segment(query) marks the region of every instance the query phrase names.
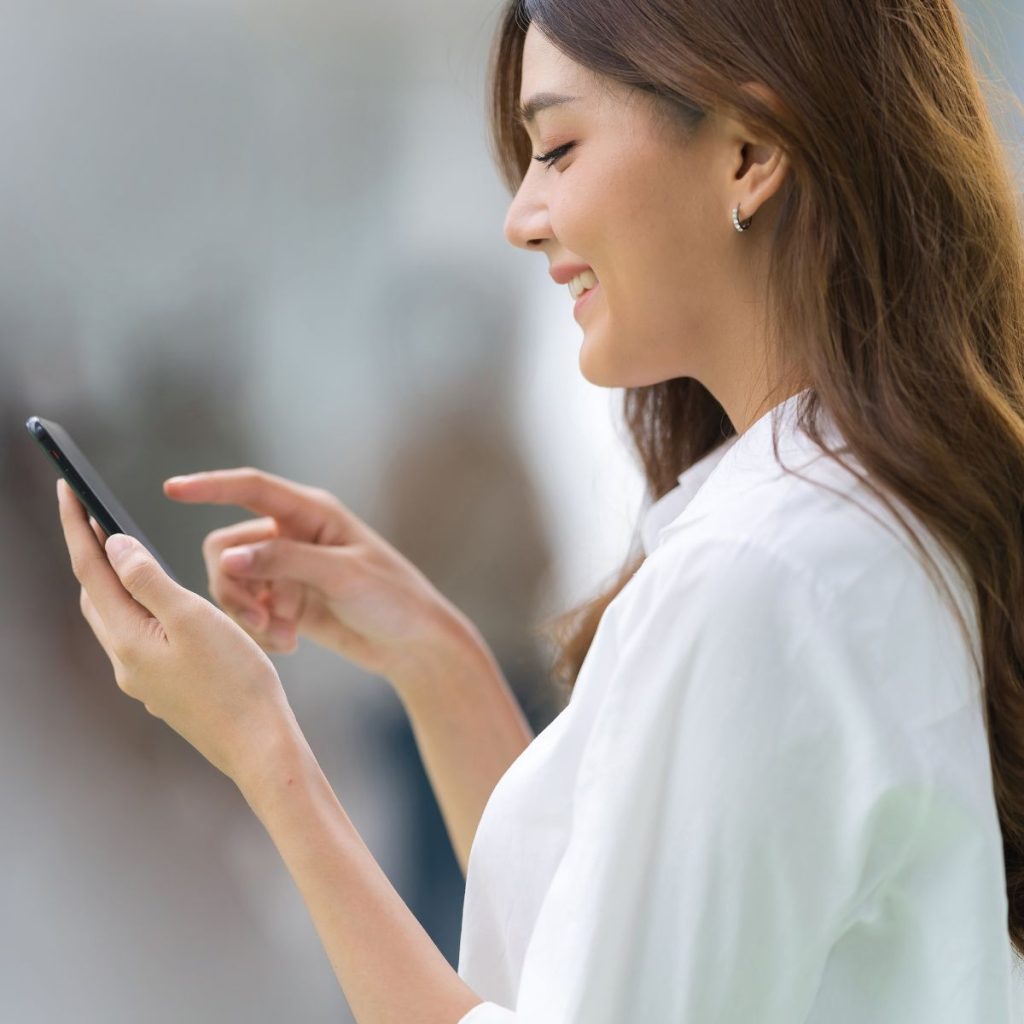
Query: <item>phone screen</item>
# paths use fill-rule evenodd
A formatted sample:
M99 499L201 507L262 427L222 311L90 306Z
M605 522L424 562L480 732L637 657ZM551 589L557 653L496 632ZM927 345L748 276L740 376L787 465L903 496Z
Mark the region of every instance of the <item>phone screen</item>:
M87 510L107 534L124 533L136 538L149 550L167 574L178 583L178 579L135 521L128 513L64 428L54 421L32 416L26 422L26 427L67 481Z

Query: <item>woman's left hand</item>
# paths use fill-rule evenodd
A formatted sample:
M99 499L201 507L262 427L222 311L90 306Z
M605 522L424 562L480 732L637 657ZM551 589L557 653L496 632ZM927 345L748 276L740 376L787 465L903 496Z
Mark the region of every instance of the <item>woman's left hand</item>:
M119 533L104 541L98 526L93 528L85 509L63 479L57 481L60 516L74 575L81 584L81 610L111 662L118 686L128 695L143 702L148 711L165 722L236 783L261 766L270 747L286 733L299 731L275 668L264 650L223 612L208 601L171 580L141 542Z

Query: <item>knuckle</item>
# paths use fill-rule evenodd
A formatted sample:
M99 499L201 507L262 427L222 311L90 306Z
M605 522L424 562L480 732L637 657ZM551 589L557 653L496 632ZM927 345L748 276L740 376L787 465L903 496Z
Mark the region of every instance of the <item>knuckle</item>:
M219 529L211 532L205 537L200 548L205 559L209 562L216 554L223 529Z
M266 568L272 557L274 542L270 541L245 542L234 546L244 548L249 552L251 560L243 571L243 575L254 570Z
M316 488L315 491L319 505L332 514L344 509L342 503L338 497L328 490L324 488Z
M109 639L109 649L115 660L115 674L120 673L123 677L127 678L127 668L132 662L132 653L129 647L121 637L111 636Z
M203 544L203 551L215 553L229 541L237 529L237 525L228 525L211 530L204 539Z
M305 486L302 490L303 498L324 517L325 529L329 532L339 517L344 512L343 507L339 499L327 489L319 486Z
M142 559L138 559L130 562L124 569L122 573L122 579L129 588L144 588L155 580L156 570L152 562Z
M310 499L319 504L332 504L335 500L333 495L325 488L318 486L308 486L306 492Z

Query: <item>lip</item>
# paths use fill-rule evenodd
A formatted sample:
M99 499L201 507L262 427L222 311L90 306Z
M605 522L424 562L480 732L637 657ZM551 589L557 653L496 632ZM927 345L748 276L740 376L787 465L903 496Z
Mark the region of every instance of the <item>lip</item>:
M578 318L580 312L588 303L593 295L602 287L599 281L595 286L580 296L575 303L573 313L574 317Z
M567 285L572 279L585 271L594 269L588 265L582 264L565 264L557 266L550 267L549 274L556 283L562 285Z

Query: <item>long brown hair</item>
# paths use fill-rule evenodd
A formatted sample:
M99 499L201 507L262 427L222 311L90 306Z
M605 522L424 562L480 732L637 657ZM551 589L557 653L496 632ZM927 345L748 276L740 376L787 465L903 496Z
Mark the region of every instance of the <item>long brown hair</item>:
M938 567L898 508L907 507L967 576L975 603L994 791L1003 838L1011 940L1024 957L1024 225L1007 156L981 87L995 88L976 70L966 43L968 30L952 0L825 0L758 5L736 0L510 0L503 9L491 56L489 90L491 142L504 182L514 194L530 166L530 139L517 122L523 43L530 22L576 63L649 94L653 108L687 132L713 110L725 110L782 147L792 161L773 234L769 290L777 336L786 338L794 364L807 368L809 386L799 402L799 424L828 455L847 467L823 442L818 417L827 410L874 491L899 520L937 579ZM680 378L624 391L625 420L644 471L651 501L667 493L683 471L735 433L720 403L695 379ZM624 567L597 596L546 625L557 646L555 674L570 691L604 611L643 561L634 540ZM769 86L782 105L766 104L739 84L753 80Z

